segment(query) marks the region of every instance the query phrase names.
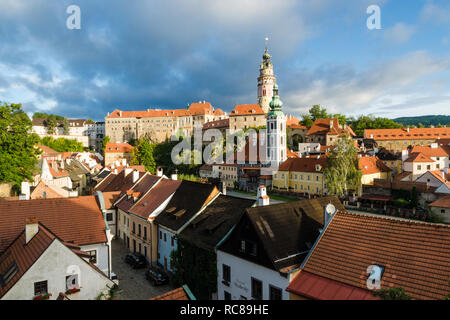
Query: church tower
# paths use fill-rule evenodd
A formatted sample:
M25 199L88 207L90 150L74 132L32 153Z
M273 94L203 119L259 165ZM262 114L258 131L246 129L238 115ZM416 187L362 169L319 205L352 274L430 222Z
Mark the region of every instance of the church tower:
M270 110L266 118L267 146L267 156L270 161L270 166L277 169L279 165L287 159L286 123L286 117L282 110L283 103L280 99L278 93L278 86L275 82L273 86L273 96L269 106L270 106Z
M260 65L260 74L258 78L258 103L262 109L266 114L269 112L269 105L272 99L273 93L272 89L274 84L276 83L276 77L274 76L273 67L270 54L269 54L266 45L264 56L263 54L263 59Z

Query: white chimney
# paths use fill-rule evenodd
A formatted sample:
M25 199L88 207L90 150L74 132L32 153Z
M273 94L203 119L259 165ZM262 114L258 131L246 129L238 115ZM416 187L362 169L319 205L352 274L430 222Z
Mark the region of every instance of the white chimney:
M331 118L330 123L330 129L333 128L333 121Z
M174 180L178 180L177 172L171 174L171 179Z
M133 172L132 180L134 184L139 178L139 171L136 170L134 171ZM131 169L127 169L129 168L125 169L126 170L133 170Z
M438 144L436 143L432 143L430 146L430 148L435 149L439 148L438 147Z
M266 187L263 185L258 186L257 195L258 206L265 206L270 204L270 199L266 192Z
M127 164L127 160L126 159L122 159L122 166L126 166Z
M163 174L163 169L160 167L158 167L157 170L157 176L161 177Z
M38 218L34 217L32 218L27 218L25 219L26 227L25 225L26 240L26 244L39 232Z
M115 173L113 174L115 174L119 173L118 172L117 168L116 170L115 168L113 172Z
M408 157L408 155L409 153L407 149L403 149L402 152L402 162L404 162Z
M410 128L408 126L407 131L408 132L410 132Z
M29 182L25 181L24 180L21 184L21 192L24 197L20 200L29 200L30 198L30 186Z
M222 194L225 195L227 194L227 187L225 182L223 180L222 185Z
M443 171L441 171L441 176L444 181L445 179L445 172Z

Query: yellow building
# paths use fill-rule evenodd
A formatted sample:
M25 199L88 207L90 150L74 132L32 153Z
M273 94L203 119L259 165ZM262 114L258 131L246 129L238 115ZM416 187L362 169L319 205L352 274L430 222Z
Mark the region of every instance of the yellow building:
M295 158L289 158L279 166L278 172L274 174L272 178L272 186L274 190L304 193L314 195L322 195L327 194L326 186L323 171L327 164L326 158L323 156L313 156L315 157Z
M430 145L436 141L436 139L441 139L450 138L450 127L445 127L443 128L414 128L392 129L366 129L364 132L364 138L369 139L374 139L379 147L383 147L394 152L400 152L410 146L426 146Z
M124 159L129 163L131 159L132 155L132 151L134 147L130 145L127 143L111 143L111 142L106 145L104 152L104 161L105 161L104 165L107 166L114 163L116 161L118 161L122 163L123 158Z

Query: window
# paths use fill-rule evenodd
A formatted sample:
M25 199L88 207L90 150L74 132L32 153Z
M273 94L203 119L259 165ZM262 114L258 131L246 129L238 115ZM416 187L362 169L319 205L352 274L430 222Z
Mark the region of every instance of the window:
M72 275L66 276L66 290L69 290L74 288L78 288L78 276L79 275L76 274Z
M132 233L136 233L135 226L135 222L133 222L132 227Z
M109 221L113 221L113 214L111 213L107 213L106 216L106 220Z
M247 242L249 245L249 251L248 253L253 256L256 256L257 254L257 248L256 243L248 241Z
M245 240L241 240L240 247L240 252L244 253L245 251Z
M45 281L35 282L34 285L34 295L36 296L43 295L48 293L48 282L47 280Z
M445 214L445 209L441 209L441 213L444 214Z
M421 170L421 165L417 165L417 170Z
M174 236L171 236L171 246L174 247Z
M251 278L252 283L251 284L252 298L255 300L262 300L262 283L261 281L254 278Z
M146 240L147 238L147 228L148 227L144 226L144 230L143 239Z
M427 165L427 170L430 170L431 169L431 165Z
M89 251L86 251L86 253L88 253L90 257L89 260L89 262L96 264L97 262L97 250L93 250Z
M159 237L161 241L162 238L162 232L160 230L159 234L160 236Z
M138 227L138 235L141 236L141 224L139 224Z
M165 232L164 234L164 242L166 242L167 241L166 234Z
M222 283L228 286L229 286L230 280L230 267L227 265L223 264L223 269L222 271L223 279Z
M231 294L229 292L225 291L224 292L224 300L233 300L231 298Z
M269 299L272 300L282 300L282 290L276 287L269 285Z

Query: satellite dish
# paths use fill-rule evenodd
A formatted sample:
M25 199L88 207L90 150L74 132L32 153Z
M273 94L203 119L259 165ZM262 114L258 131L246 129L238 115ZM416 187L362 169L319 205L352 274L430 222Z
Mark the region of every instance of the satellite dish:
M336 209L334 205L330 203L326 205L325 210L329 215L333 215L335 213Z

